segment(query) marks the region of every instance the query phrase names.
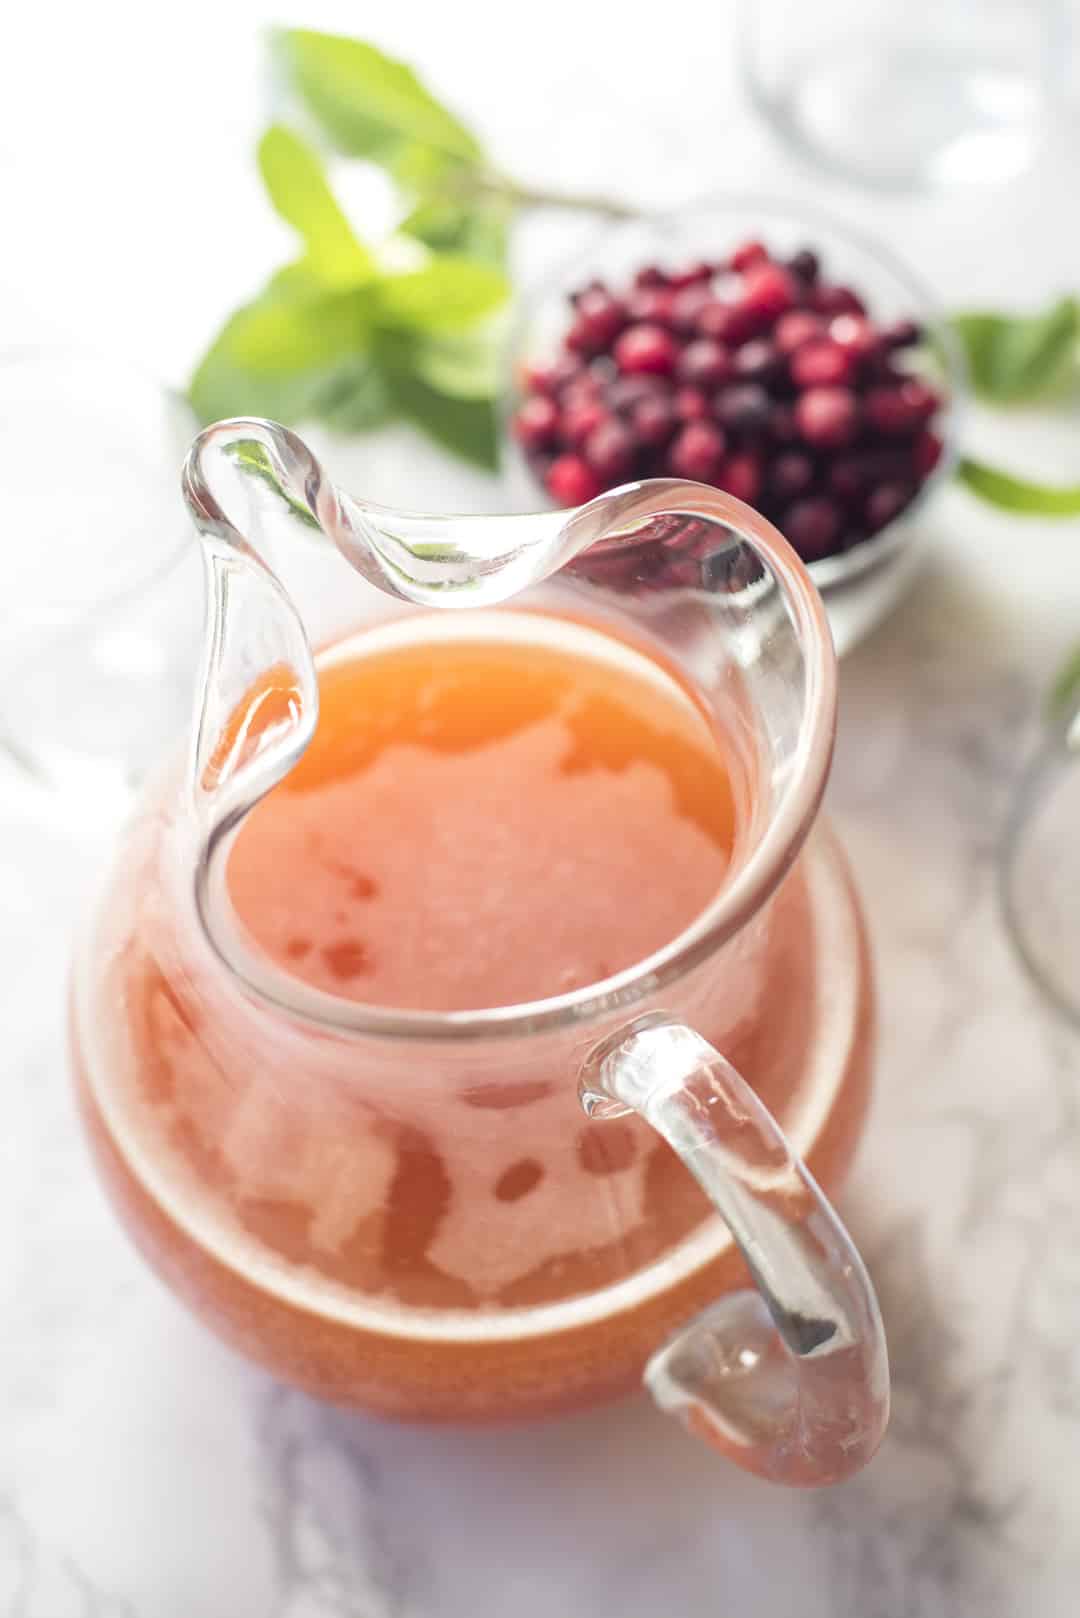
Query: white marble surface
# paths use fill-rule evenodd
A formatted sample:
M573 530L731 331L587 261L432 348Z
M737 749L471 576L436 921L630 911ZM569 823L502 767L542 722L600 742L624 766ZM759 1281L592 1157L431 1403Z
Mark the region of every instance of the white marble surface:
M1080 626L1080 527L1016 526L953 493L927 573L895 617L844 665L841 739L830 801L867 901L880 975L882 1024L875 1111L844 1206L878 1283L892 1350L896 1413L883 1451L862 1477L828 1495L785 1495L719 1466L643 1403L524 1432L428 1432L337 1414L245 1367L192 1323L129 1251L95 1185L72 1115L63 1056L64 978L72 931L100 864L106 818L0 781L0 967L4 1094L0 1152L0 1618L476 1618L477 1614L710 1618L1072 1618L1080 1594L1080 1043L1040 1004L1003 938L993 890L994 846L1049 672ZM75 17L60 61L45 12L6 28L11 91L0 128L0 176L29 203L0 275L36 319L97 332L162 374L178 376L224 303L258 275L280 243L256 200L243 149L256 110L250 32L258 7L191 5L169 18L107 6ZM789 170L748 123L729 90L724 21L707 38L689 13L652 33L560 3L539 12L400 4L365 7L368 31L427 65L494 135L507 159L543 178L612 183L651 196L736 180L821 197L918 257L949 300L1027 298L1080 280L1070 169L1076 131L1025 180L999 196L878 203ZM1048 471L1077 470L1077 431L1034 420L977 427L982 444ZM372 478L468 494L449 469L392 443L368 449ZM291 14L341 24L346 8L293 6ZM199 195L200 240L180 202L182 180ZM56 251L72 231L84 240L77 273Z

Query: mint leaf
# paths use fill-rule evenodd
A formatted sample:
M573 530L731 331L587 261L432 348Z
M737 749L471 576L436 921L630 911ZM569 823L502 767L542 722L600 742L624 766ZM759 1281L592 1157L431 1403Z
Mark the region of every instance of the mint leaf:
M443 447L485 469L494 470L498 463L496 417L493 403L489 400L453 398L441 393L420 378L401 368L402 359L399 355L395 364L384 370L389 393L398 412L418 426Z
M293 299L276 296L259 300L236 312L225 329L230 356L237 364L254 372L292 374L326 366L365 347L369 339L371 306L363 291L349 290Z
M1080 485L1066 486L1047 486L1024 480L966 457L958 463L957 476L970 490L989 503L1009 511L1026 514L1061 517L1080 516Z
M1001 313L981 312L956 315L951 321L965 349L972 384L977 394L992 403L1017 403L1049 392L1062 382L1076 363L1080 331L1080 304L1073 297L1063 297L1046 310L1034 316L1011 316Z
M477 333L416 335L409 340L406 367L438 392L459 399L491 399L498 393L502 377L503 340L500 334L488 327Z
M306 265L315 277L332 285L360 283L374 274L374 262L370 253L360 244L334 196L318 155L298 134L282 125L273 125L260 139L257 156L261 175L276 212L301 235L306 247Z
M436 331L457 329L471 325L503 303L509 294L509 284L505 275L496 267L449 255L439 255L422 269L384 278L374 292L376 317L381 324L397 328L418 328Z
M287 423L319 416L323 399L333 394L334 384L370 340L370 314L364 291L313 294L305 290L311 282L301 264L277 276L259 297L240 309L227 321L198 366L189 387L189 399L203 423L227 416L249 414L268 416Z
M505 203L498 201L472 206L432 196L421 199L399 228L439 253L450 253L481 262L501 266L505 263L508 245L510 210Z
M333 431L346 434L370 431L393 419L397 411L386 380L374 358L347 363L328 385L320 400L320 421Z
M278 30L273 35L277 56L284 72L330 140L344 153L390 163L401 158L412 145L426 146L458 162L476 162L482 153L471 132L427 91L410 68L363 41L309 30Z
M197 417L204 424L232 416L262 416L290 425L319 418L322 399L335 381L337 367L329 367L285 375L255 373L236 362L228 352L228 345L219 343L214 344L201 361L189 385L188 396Z

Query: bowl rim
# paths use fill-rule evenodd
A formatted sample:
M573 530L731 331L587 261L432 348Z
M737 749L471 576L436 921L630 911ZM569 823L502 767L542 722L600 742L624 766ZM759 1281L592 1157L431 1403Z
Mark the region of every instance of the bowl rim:
M902 256L878 238L823 208L776 194L734 190L706 192L667 209L643 208L614 222L597 217L597 225L585 241L525 281L515 303L504 346L503 380L497 400L500 435L500 479L509 493L524 471L542 504L553 508L509 430L509 419L520 392L514 372L528 349L527 330L538 305L551 298L556 287L572 279L575 265L584 266L603 244L644 226L654 228L660 241L676 224L681 232L695 216L747 213L770 214L825 231L871 259L912 295L912 314L926 330L940 366L945 387L945 401L936 423L943 444L941 457L905 507L878 532L857 542L849 549L805 564L817 588L827 591L858 579L890 561L913 536L912 521L951 477L959 460L961 431L968 407L968 376L962 348L936 295Z

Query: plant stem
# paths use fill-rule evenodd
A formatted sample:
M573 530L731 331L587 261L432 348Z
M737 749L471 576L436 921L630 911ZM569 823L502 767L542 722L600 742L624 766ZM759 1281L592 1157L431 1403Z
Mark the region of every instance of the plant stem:
M603 194L577 193L523 184L510 177L489 170L471 170L458 189L460 198L502 200L516 208L548 208L595 213L612 220L626 220L636 217L642 210L632 204Z

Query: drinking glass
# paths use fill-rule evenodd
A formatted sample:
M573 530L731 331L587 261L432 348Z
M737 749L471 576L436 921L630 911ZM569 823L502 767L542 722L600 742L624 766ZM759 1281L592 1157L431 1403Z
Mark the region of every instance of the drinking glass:
M1026 968L1046 996L1074 1023L1080 1027L1080 839L1080 698L1054 717L1048 735L1027 768L1015 798L1003 841L999 870L1001 899L1008 930Z
M14 347L0 353L0 481L9 541L5 547L0 615L0 747L17 767L42 785L80 794L81 805L124 799L153 759L180 734L186 722L199 639L201 596L198 564L187 538L185 516L175 488L175 467L193 430L193 418L181 398L92 350L58 347Z
M977 181L1001 182L1027 166L1040 140L1055 93L1063 55L1064 19L1060 0L819 0L811 6L792 0L740 0L738 46L742 70L751 98L770 126L793 148L844 176L885 189Z

